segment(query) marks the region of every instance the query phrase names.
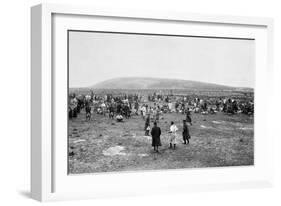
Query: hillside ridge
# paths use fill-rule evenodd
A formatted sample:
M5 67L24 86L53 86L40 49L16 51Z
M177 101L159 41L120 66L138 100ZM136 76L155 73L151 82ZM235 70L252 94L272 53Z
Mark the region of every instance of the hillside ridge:
M177 79L160 78L146 77L122 77L118 78L114 78L103 81L89 87L89 88L96 89L200 89L223 90L228 90L247 89L252 90L252 88L235 87L223 85L218 84L208 83L197 81Z

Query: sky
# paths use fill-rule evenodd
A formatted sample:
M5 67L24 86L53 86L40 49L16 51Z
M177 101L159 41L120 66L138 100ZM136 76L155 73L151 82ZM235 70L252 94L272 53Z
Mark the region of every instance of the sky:
M167 78L189 80L220 84L229 86L254 88L255 76L255 40L250 40L211 38L188 37L130 34L87 32L69 31L69 87L87 87L106 80L119 77L146 77Z

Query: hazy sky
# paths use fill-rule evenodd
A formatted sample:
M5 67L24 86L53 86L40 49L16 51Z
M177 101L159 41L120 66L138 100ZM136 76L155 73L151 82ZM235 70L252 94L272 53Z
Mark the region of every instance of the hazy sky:
M180 37L170 36L145 35L85 32L75 32L71 31L69 34L69 87L80 87L91 86L99 82L109 79L119 77L148 77L171 78L207 82L232 86L245 87L254 87L255 61L255 52L254 48L255 44L254 40L221 39L215 38Z

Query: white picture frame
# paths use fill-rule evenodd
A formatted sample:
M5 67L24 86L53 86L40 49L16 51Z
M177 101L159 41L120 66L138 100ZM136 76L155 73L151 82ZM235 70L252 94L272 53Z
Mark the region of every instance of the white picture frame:
M264 99L270 100L272 96L273 62L273 20L269 18L227 16L180 13L118 10L53 4L41 4L31 8L31 112L31 197L40 201L47 201L77 199L131 195L184 192L193 191L207 191L215 189L233 189L255 187L267 187L273 185L273 143L274 135L270 129L270 116L267 112L267 107L270 103ZM65 134L65 130L57 128L64 128L66 124L61 116L65 112L60 110L65 104L66 94L64 95L67 78L65 74L66 40L67 36L65 32L69 29L89 29L97 25L96 30L132 31L161 33L165 32L161 28L173 28L173 34L184 32L183 27L192 26L194 35L201 35L222 36L234 38L253 38L257 39L256 52L256 76L255 99L255 165L251 167L237 167L221 168L191 169L164 171L134 172L68 176L65 168L66 150L60 134ZM145 181L149 182L156 176L164 180L156 185L146 185ZM137 22L137 28L131 26ZM159 27L154 27L153 24L159 24ZM94 23L97 19L101 22ZM116 21L120 22L117 26Z

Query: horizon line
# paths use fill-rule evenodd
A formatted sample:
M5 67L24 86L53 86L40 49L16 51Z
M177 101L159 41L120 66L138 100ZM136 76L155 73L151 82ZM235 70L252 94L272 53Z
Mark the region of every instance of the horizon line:
M138 76L140 77L133 76L130 76L126 77L117 77L111 78L97 82L97 83L87 86L71 86L70 88L69 82L67 87L72 89L75 88L89 88L93 87L98 84L108 81L116 79L123 79L136 78L141 79L139 78L151 79L174 80L187 81L200 83L211 84L221 86L236 88L247 89L253 89L254 91L254 87L244 86L234 86L222 84L219 83L207 82L192 80L181 79L177 78L172 78L154 77Z

